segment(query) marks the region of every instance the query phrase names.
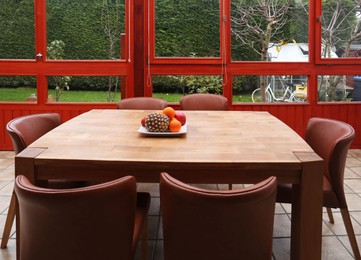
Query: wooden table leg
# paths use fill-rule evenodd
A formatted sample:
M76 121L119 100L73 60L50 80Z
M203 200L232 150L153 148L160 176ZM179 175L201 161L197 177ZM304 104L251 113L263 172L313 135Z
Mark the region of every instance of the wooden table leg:
M323 175L323 160L314 153L298 153L296 154L303 164L300 184L293 185L294 189L294 199L292 204L291 245L291 259L317 260L321 260L322 244L322 207L323 193L322 189Z

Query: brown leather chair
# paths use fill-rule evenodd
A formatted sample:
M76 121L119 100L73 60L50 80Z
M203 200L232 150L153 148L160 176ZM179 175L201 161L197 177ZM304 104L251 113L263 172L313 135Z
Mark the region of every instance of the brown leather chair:
M117 103L117 108L120 109L131 109L150 110L161 110L167 107L167 101L164 100L159 98L147 97L132 97L134 98L129 98L123 99Z
M73 260L85 259L89 260L110 259L133 259L139 237L143 231L142 242L142 249L147 249L147 217L150 201L150 193L136 193L136 181L134 177L128 176L102 184L72 189L50 189L38 187L31 184L25 176L21 175L15 179L15 192L19 202L20 230L19 244L20 248L19 260ZM146 250L142 255L146 259Z
M311 118L308 123L305 137L306 141L319 156L324 159L323 194L323 206L326 207L331 223L334 223L331 208L340 208L341 213L347 233L354 255L356 259L361 259L359 250L352 225L344 192L344 172L347 154L350 145L354 139L355 135L355 131L349 124L339 121L321 118ZM292 186L290 185L282 184L278 186L277 197L277 202L286 203L292 203Z
M190 186L181 182L165 173L161 173L160 182L160 194L163 222L164 260L192 260L205 259L210 260L229 259L272 259L272 246L275 205L277 182L274 176L253 186L239 190L206 190Z
M180 108L183 110L228 110L228 99L225 97L221 95L212 94L204 93L199 93L195 94L191 94L184 96L180 99Z
M46 133L55 128L61 124L61 118L59 114L53 113L44 113L42 114L36 114L19 117L12 120L7 124L6 129L9 135L12 142L15 153L16 154L20 153L23 150L30 144ZM13 192L10 203L8 213L5 224L0 248L6 248L15 215L15 197ZM61 188L68 187L76 187L84 184L80 182L54 181L46 184L52 187L57 187Z
M30 144L46 133L55 128L61 124L61 118L59 114L53 113L45 113L41 114L36 114L18 117L10 121L7 125L6 129L11 139L15 153L16 154L20 153L23 150Z

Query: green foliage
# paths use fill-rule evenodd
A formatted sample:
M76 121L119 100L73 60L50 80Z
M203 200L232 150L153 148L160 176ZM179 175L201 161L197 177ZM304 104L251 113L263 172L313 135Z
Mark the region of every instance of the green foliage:
M65 55L64 59L109 59L109 41L104 31L104 26L101 21L103 6L102 1L96 0L84 0L74 1L68 0L64 1L56 0L49 0L47 3L47 20L48 42L58 39L62 39L66 43ZM114 9L119 9L120 17L118 24L120 30L116 38L115 47L114 51L115 55L110 58L115 59L120 59L120 33L125 31L125 9L124 4L119 4L118 1L109 1L108 6L112 14L114 14Z
M71 77L67 76L52 76L54 77L49 77L49 85L54 85L56 93L55 94L55 101L59 101L60 97L64 90L69 90L69 85L67 84L71 81ZM47 48L48 57L53 60L62 60L64 56L64 49L65 45L63 41L59 40L55 40L49 44Z
M47 50L47 54L49 59L56 60L63 60L64 54L65 43L61 40L54 40L48 45Z
M1 0L0 5L0 59L35 59L35 38L34 15L34 0L28 0L16 1L10 0Z
M36 77L30 76L0 76L0 88L5 87L15 88L23 86L32 87L36 87Z
M153 93L180 93L183 95L185 94L187 86L186 85L179 77L180 76L174 76L170 75L168 76L154 76L152 81L153 85Z
M174 93L180 93L183 95L190 93L207 93L222 94L222 77L217 75L182 75L175 76L171 75L169 76L159 76L153 78L153 92Z
M237 77L233 77L233 93L234 95L238 95L252 92L254 89L258 87L259 81L259 77L257 76L235 76Z
M181 1L169 0L157 0L156 3L156 56L161 57L220 57L219 44L220 40L219 31L219 0L186 0Z
M222 94L222 78L223 77L210 75L206 76L196 76L192 75L187 77L186 82L187 80L187 85L189 89L189 93L205 93Z

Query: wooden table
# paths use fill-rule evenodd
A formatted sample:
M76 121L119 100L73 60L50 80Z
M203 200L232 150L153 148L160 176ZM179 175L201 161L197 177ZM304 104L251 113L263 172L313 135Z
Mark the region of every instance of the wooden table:
M147 137L137 132L140 125L140 119L151 111L131 110L92 110L68 121L36 141L16 157L16 175L24 174L33 182L52 179L87 180L108 180L127 175L134 175L139 182L158 182L160 172L164 171L185 182L194 183L253 183L258 182L270 176L277 176L279 183L292 183L296 192L295 202L292 207L291 259L321 259L322 203L322 161L300 136L281 121L266 112L220 111L186 111L188 131L186 135L178 137Z

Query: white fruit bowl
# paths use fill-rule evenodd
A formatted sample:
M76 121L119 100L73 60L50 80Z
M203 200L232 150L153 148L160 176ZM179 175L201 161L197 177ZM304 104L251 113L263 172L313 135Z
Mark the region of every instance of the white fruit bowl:
M187 133L187 123L181 127L180 131L176 132L149 132L145 127L141 126L139 127L138 132L145 135L152 136L175 136L182 135Z

